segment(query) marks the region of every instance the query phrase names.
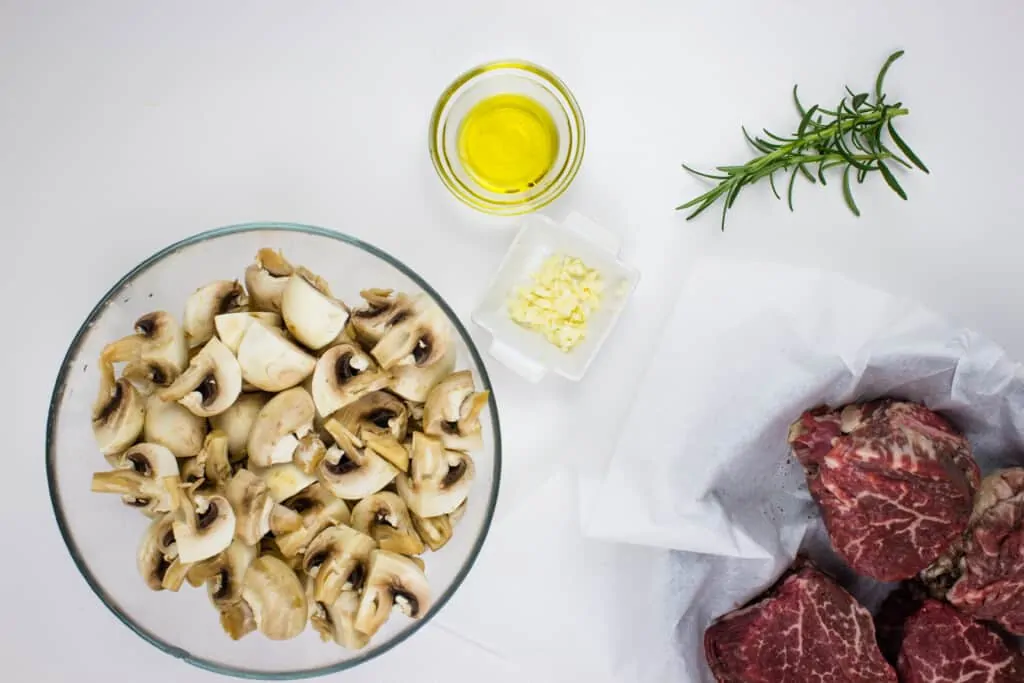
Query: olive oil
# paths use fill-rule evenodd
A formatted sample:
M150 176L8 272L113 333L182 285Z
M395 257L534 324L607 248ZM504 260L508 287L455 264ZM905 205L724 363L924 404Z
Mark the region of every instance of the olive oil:
M529 190L539 182L554 164L558 149L558 132L553 119L546 109L532 98L518 94L499 94L487 98L475 104L464 117L459 130L457 142L460 159L467 172L483 187L495 193L516 194Z

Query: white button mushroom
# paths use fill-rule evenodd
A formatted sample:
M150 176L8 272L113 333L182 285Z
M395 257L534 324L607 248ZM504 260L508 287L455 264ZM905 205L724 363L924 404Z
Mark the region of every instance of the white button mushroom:
M378 492L395 479L399 471L390 463L372 451L364 448L363 443L332 418L325 423L324 428L335 438L335 444L330 447L317 470L317 476L320 482L337 497L349 500L358 500Z
M266 391L277 392L298 385L312 373L317 361L310 355L288 339L282 331L265 326L257 321L248 326L238 347L238 360L244 379L255 387Z
M255 262L248 267L245 272L245 284L250 296L251 304L254 310L280 313L283 292L289 277L295 270L291 264L282 256L280 252L265 248L258 251Z
M451 374L430 390L424 407L423 430L428 435L440 438L445 448L466 451L482 448L482 429L479 416L488 403L489 392L475 392L472 374L468 369Z
M154 394L147 398L142 439L146 442L158 444L167 447L179 458L187 458L196 456L203 445L207 430L207 422L205 418L195 415L179 403L165 401Z
M408 508L402 499L396 494L386 491L382 491L363 499L352 508L350 525L355 529L373 538L382 549L405 555L417 555L423 553L425 548L422 540L413 525Z
M237 471L226 486L224 495L230 503L235 513L236 518L235 537L246 545L255 545L268 533L283 534L297 530L302 527L302 518L298 513L274 501L265 482L257 475L244 469Z
M264 405L253 422L248 441L247 447L250 463L258 467L268 467L275 464L291 462L300 438L311 431L315 410L313 401L308 392L302 387L294 387L276 395Z
M134 322L135 333L107 345L101 352L100 363L126 363L123 376L138 383L148 392L155 386L167 386L177 378L184 369L188 361L188 352L183 331L173 317L164 310L145 314Z
M237 281L220 280L208 284L196 290L186 301L182 324L189 347L195 347L204 344L215 335L215 318L220 314L230 313L241 310L248 304L248 298L244 289Z
M279 329L283 329L283 320L279 314L267 312L237 312L217 315L213 320L218 338L236 355L245 332L251 324L258 323L265 326Z
M112 456L121 452L133 444L138 438L144 426L144 400L132 383L123 378L115 381L113 366L101 360L100 365L101 380L99 393L92 407L92 427L95 440L99 449L104 456Z
M282 295L281 306L281 313L288 331L301 343L312 350L320 349L333 341L342 331L348 320L348 311L342 303L330 296L329 291L323 291L316 286L317 282L301 269L290 277Z
M414 299L412 311L391 327L372 349L371 353L381 366L392 375L391 390L403 398L417 402L423 402L431 388L452 371L455 361L455 351L451 339L450 325L444 313L428 295L420 294Z
M270 640L286 640L298 636L306 626L308 614L305 591L295 572L281 560L271 555L263 555L252 562L245 575L242 588L242 598L249 606L260 632Z
M179 483L179 472L177 460L170 450L160 445L142 443L127 450L117 458L117 469L107 472L98 472L93 475L91 489L95 492L120 494L125 505L139 508L148 516L157 516L175 509L177 487Z
M389 289L370 289L359 292L366 302L364 306L353 310L350 317L350 323L356 338L362 344L370 348L377 343L391 327L412 312L412 299L404 293L395 294Z
M229 546L234 536L236 522L234 513L230 504L224 496L201 493L184 493L182 503L178 509L181 519L176 519L172 526L180 557L183 562L197 562L216 555Z
M397 605L401 611L411 618L419 619L429 610L431 602L429 584L420 566L408 557L382 550L374 550L371 555L369 572L355 620L355 627L364 634L371 636L377 632L389 616L393 607Z
M305 552L308 545L323 529L339 524L347 523L350 518L349 510L344 501L336 497L319 484L314 484L293 497L285 501L284 505L302 516L302 526L294 531L277 535L276 542L284 558L293 558Z
M303 556L302 569L306 574L314 579L313 595L316 600L328 604L333 604L344 592L361 593L368 575L370 554L377 546L373 538L346 525L340 524L325 528L309 543Z
M179 402L197 416L208 417L224 412L233 404L241 392L242 384L242 374L238 363L231 351L216 337L210 339L198 354L194 356L185 372L172 384L157 394L164 400Z
M248 440L252 425L259 412L269 399L269 395L259 392L241 394L233 404L225 411L209 418L210 425L215 429L221 430L227 435L229 456L234 463L246 458Z
M311 604L310 623L319 634L324 641L333 641L340 646L352 650L360 650L369 643L369 637L355 629L354 621L359 604L359 595L354 592L345 592L333 603L326 603L310 598L307 591L307 599Z
M312 377L311 392L319 414L324 419L347 405L372 392L384 389L389 385L390 378L386 373L381 371L372 357L353 343L340 343L324 352L317 362Z
M172 528L174 516L171 512L153 520L143 537L137 556L137 568L147 586L154 591L167 590L178 591L192 565L183 563L179 559Z
M450 513L465 501L475 475L474 463L470 456L462 452L445 450L440 441L417 432L413 436L409 475L401 474L396 481L398 491L412 512L424 518L435 517Z

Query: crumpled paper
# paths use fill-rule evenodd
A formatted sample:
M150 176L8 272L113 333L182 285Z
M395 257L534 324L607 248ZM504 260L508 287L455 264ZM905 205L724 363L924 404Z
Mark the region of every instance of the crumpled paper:
M714 683L703 659L703 631L715 617L749 600L775 580L801 547L838 577L871 608L889 588L853 576L831 552L798 463L790 456L786 441L788 426L803 410L822 404L837 405L884 396L917 400L944 414L968 435L983 471L1024 462L1024 370L993 343L972 332L951 327L925 308L829 273L765 264L711 261L698 266L675 305L612 457L603 468L584 473L581 489L581 515L584 534L592 538L673 549L673 579L664 600L676 612L674 680ZM616 499L614 510L602 502Z
M870 581L856 581L830 551L798 463L791 460L785 440L790 422L806 408L882 396L903 396L941 410L969 435L983 470L1024 460L1024 372L995 345L972 332L956 329L922 307L831 274L776 265L706 261L697 266L670 313L617 443L604 453L588 451L569 473L565 468L518 500L496 521L484 553L448 607L437 618L438 625L503 658L530 666L539 681L658 683L714 683L703 657L702 634L712 619L751 598L773 582L802 547L871 606L888 590Z

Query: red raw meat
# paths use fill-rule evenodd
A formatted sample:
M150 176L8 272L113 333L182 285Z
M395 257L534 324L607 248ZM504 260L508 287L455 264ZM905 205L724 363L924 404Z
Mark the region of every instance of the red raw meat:
M705 657L718 683L897 683L896 673L884 660L876 644L875 631L870 613L832 580L806 560L799 560L775 586L747 606L721 617L706 630L704 639Z
M823 407L806 413L790 427L789 440L794 453L805 469L809 490L820 507L833 546L846 563L858 573L882 581L895 581L915 576L948 549L963 533L971 514L973 493L979 484L980 472L971 454L969 443L943 418L921 405L889 399L847 406L838 412Z
M995 472L986 477L980 487L967 533L952 560L945 563L957 578L945 596L954 606L978 619L994 621L1011 633L1024 636L1024 468L1012 468Z
M928 600L915 613L906 620L898 663L901 683L1021 683L1024 679L1024 658L1001 638L986 627L951 607L935 600Z

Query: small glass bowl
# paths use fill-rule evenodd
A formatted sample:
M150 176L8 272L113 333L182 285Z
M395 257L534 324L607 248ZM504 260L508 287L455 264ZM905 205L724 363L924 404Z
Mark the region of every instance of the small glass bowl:
M72 559L93 592L128 628L162 651L209 671L250 679L295 679L329 674L354 667L396 647L431 620L459 588L478 556L494 514L500 478L501 437L494 395L483 361L463 324L436 291L407 266L389 254L345 234L311 226L277 223L235 225L198 234L153 254L114 284L89 314L72 341L61 368L51 400L47 424L46 471L54 514ZM182 311L187 296L199 285L217 279L239 277L261 247L279 248L292 263L302 264L326 278L341 300L356 303L361 288L376 287L429 295L445 313L452 327L458 367L472 370L479 388L493 392L481 420L485 447L473 453L477 472L464 515L447 546L423 556L434 602L420 620L413 621L396 612L364 650L352 651L322 641L311 626L291 641L271 642L256 632L234 643L222 630L205 588L183 587L178 593L150 591L136 569L137 548L150 520L115 497L90 492L92 472L111 469L95 447L91 426L91 407L100 385L96 359L105 344L131 332L134 319L153 310Z
M455 197L471 207L492 215L518 215L534 211L552 202L568 188L580 168L585 150L585 131L582 113L574 97L566 85L552 73L540 66L520 60L501 60L475 67L458 77L441 95L431 116L429 143L431 160L443 183ZM496 193L480 185L464 167L459 156L457 138L464 116L481 100L499 94L516 94L528 96L545 108L554 122L558 133L558 148L554 162L546 174L531 188L516 194Z

